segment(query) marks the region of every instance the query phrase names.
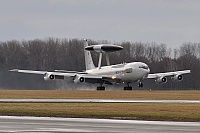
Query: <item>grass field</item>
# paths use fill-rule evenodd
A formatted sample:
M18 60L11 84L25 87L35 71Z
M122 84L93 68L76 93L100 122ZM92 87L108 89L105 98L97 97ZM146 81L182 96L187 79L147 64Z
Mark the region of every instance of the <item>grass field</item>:
M30 116L45 116L68 117L81 117L104 118L129 119L159 120L184 121L200 121L200 103L193 104L173 103L0 103L0 115L16 115L23 116L21 115ZM129 99L136 100L140 99L147 100L200 100L200 91L77 91L55 90L43 90L39 91L29 90L0 90L0 98L33 98L64 99Z
M73 90L0 90L0 98L15 98L17 99L22 98L26 98L45 99L121 99L148 100L200 100L200 89L198 92L197 90L191 91L93 91Z

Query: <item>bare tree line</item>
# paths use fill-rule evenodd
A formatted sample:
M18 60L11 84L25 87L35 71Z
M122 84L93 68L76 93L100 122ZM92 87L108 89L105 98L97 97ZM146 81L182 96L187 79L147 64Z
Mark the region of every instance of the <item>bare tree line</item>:
M65 39L51 38L42 39L28 40L19 41L13 40L4 42L0 42L0 71L2 76L0 76L0 87L3 88L20 89L18 88L26 89L22 82L26 81L27 85L31 83L31 89L41 89L42 87L46 87L43 89L53 89L60 88L58 84L51 82L46 83L42 81L42 77L26 75L12 74L8 73L8 70L16 68L22 69L43 70L47 70L52 71L56 69L65 70L72 70L81 71L85 70L83 42L83 40L79 39ZM114 64L126 62L141 61L147 63L151 69L151 73L157 72L172 71L186 69L191 69L193 74L186 75L184 81L178 83L170 82L170 78L168 83L160 85L156 85L153 81L147 81L145 85L147 89L148 88L152 88L175 89L179 88L190 89L200 89L200 79L199 81L200 73L199 69L200 67L200 43L183 43L179 48L171 49L173 48L168 48L166 44L157 44L154 42L150 43L134 42L122 42L116 44L122 46L125 48L121 51L113 53L109 53L111 62L111 64ZM105 43L110 43L106 40L100 41L92 41L92 40L88 43L92 44ZM97 64L98 60L98 53L92 53L94 62ZM28 81L28 76L33 78ZM103 60L103 64L105 64L105 60ZM18 87L15 87L17 83ZM20 87L20 82L22 83ZM25 80L23 76L26 78Z

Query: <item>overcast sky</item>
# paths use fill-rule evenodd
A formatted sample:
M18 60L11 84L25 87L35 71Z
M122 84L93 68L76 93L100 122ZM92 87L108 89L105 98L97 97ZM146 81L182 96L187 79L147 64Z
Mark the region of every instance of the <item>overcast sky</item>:
M165 43L170 47L179 46L185 42L200 42L200 0L0 0L0 41L4 41L13 39L20 40L25 39L25 40L38 38L43 39L46 37L71 38L86 38L94 40L107 40L111 42L119 42L126 41L137 42L135 41L148 42Z

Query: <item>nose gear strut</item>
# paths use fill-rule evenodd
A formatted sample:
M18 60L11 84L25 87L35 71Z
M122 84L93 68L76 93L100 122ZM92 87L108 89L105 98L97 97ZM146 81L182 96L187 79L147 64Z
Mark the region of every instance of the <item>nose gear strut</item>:
M143 83L141 82L139 82L138 87L141 88L143 87Z

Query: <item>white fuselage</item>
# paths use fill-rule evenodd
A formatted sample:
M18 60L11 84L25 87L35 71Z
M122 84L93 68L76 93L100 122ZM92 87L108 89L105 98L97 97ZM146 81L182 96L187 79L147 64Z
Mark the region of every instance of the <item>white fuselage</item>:
M87 73L92 75L111 76L114 78L122 79L120 80L123 82L128 82L143 81L143 79L147 77L150 72L150 70L147 64L140 62L134 62L132 63L119 64L115 65L101 67L100 69L97 68L85 71L87 72Z

